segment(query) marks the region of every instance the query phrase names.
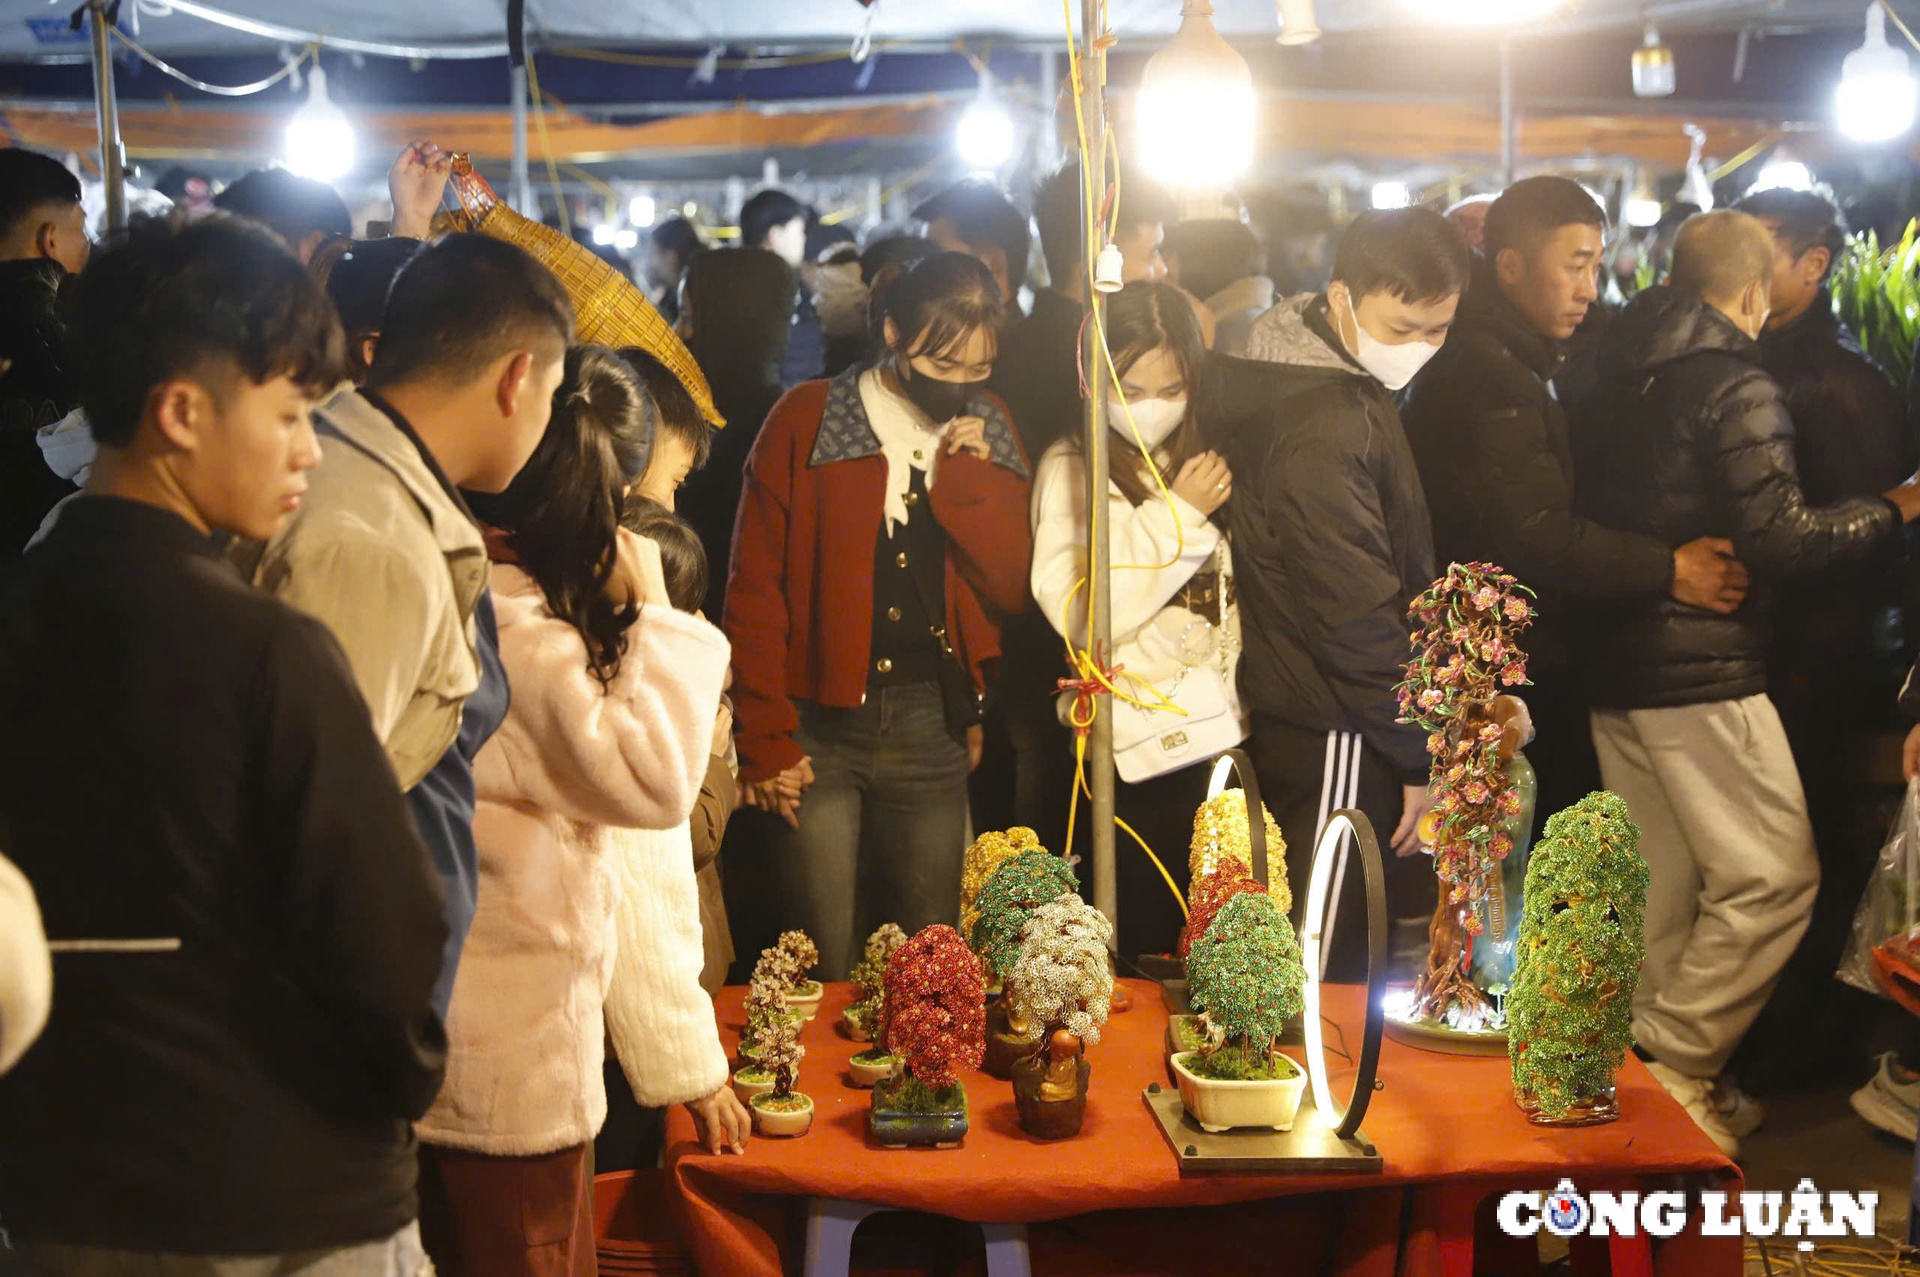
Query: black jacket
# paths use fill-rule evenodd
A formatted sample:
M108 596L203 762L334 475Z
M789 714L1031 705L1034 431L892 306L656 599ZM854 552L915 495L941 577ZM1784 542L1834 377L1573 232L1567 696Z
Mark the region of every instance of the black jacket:
M206 539L173 514L119 498L85 497L67 506L48 539L14 565L0 584L0 842L33 884L52 940L179 940L177 951L63 953L56 957L56 999L45 1035L0 1083L0 1218L17 1239L191 1254L264 1254L343 1246L389 1235L415 1218L416 1153L409 1119L425 1112L441 1082L447 1038L430 1001L446 934L439 883L338 645L322 625L246 585Z
M1676 545L1707 535L1730 538L1756 583L1743 607L1731 617L1692 608L1668 598L1616 604L1597 615L1589 634L1595 645L1590 668L1594 704L1614 708L1663 707L1737 699L1766 691L1768 584L1866 556L1891 539L1900 522L1892 503L1874 497L1808 507L1798 485L1792 425L1780 386L1761 368L1759 346L1716 309L1662 286L1639 294L1607 335L1597 396L1583 427L1594 441L1595 475L1581 489L1595 516L1611 526L1643 533Z
M1917 458L1900 396L1885 373L1862 350L1850 329L1836 315L1824 289L1806 313L1785 327L1764 332L1759 342L1763 367L1780 383L1794 428L1794 451L1805 500L1816 505L1887 492L1913 473ZM1795 669L1816 675L1836 657L1856 661L1868 650L1878 616L1900 599L1902 571L1896 546L1883 553L1800 582L1778 591L1775 654Z
M1049 287L1036 292L1032 313L1009 324L1000 342L989 386L1007 405L1011 418L1029 457L1040 458L1055 441L1081 431L1084 407L1079 378L1079 337L1087 311L1083 304Z
M1564 362L1560 344L1538 332L1506 298L1484 261L1476 258L1475 278L1443 347L1410 386L1401 414L1432 509L1436 556L1441 563L1485 561L1505 568L1539 595L1540 619L1525 643L1537 670L1565 668L1573 622L1566 610L1576 602L1592 599L1652 599L1667 593L1672 581L1672 548L1659 538L1614 530L1576 514L1574 462L1565 415L1549 384Z
M79 403L66 348L67 336L61 300L70 276L55 262L43 259L0 262L0 564L17 557L53 505L76 489L48 467L35 439L36 430L61 419Z
M1213 356L1211 390L1235 482L1229 517L1244 639L1238 686L1246 709L1308 730L1355 730L1412 784L1425 780L1429 764L1424 730L1397 722L1396 688L1410 654L1407 606L1434 578L1431 530L1421 482L1391 399L1383 387L1348 358L1329 327L1324 296L1281 303L1284 363L1272 364Z

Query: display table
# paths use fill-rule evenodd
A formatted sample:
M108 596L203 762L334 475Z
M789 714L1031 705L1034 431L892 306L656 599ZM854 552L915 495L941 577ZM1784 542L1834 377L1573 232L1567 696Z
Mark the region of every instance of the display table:
M796 1140L754 1139L745 1155L709 1156L694 1144L691 1118L679 1107L668 1114L666 1165L676 1218L700 1270L712 1277L799 1272L806 1199L853 1202L995 1224L1067 1221L1061 1230L1034 1231L1035 1272L1206 1271L1213 1248L1258 1245L1265 1254L1311 1257L1303 1271L1460 1275L1498 1270L1498 1255L1473 1253L1475 1205L1510 1188L1546 1193L1567 1177L1583 1189L1635 1187L1643 1177L1698 1171L1728 1192L1740 1191L1739 1172L1632 1057L1618 1083L1622 1120L1602 1127L1562 1130L1530 1126L1512 1102L1506 1060L1438 1055L1386 1041L1364 1133L1385 1157L1378 1175L1183 1174L1141 1097L1148 1083L1168 1084L1162 1055L1166 1017L1155 985L1128 980L1133 1007L1110 1018L1102 1042L1088 1051L1093 1068L1086 1124L1078 1139L1043 1144L1019 1129L1011 1085L976 1073L964 1077L971 1104L971 1132L960 1150L889 1151L871 1144L865 1131L870 1095L845 1080L846 1061L862 1049L837 1029L852 988L830 985L817 1018L805 1026L801 1087L817 1106L811 1133ZM1742 1240L1685 1234L1658 1245L1656 1271L1689 1277L1738 1277ZM1358 1049L1363 990L1339 985L1326 989L1326 1015ZM742 988L728 988L715 1002L730 1052L744 1023ZM1261 1209L1167 1216L1159 1212L1258 1202ZM1330 1057L1335 1095L1351 1087L1352 1066ZM1189 1269L1147 1255L1155 1243ZM1615 1273L1638 1265L1616 1253ZM1533 1253L1531 1241L1506 1251ZM1341 1042L1330 1028L1329 1052Z

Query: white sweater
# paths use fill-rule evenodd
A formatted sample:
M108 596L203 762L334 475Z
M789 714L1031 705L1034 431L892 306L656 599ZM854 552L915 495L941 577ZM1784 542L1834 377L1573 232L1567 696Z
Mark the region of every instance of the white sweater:
M34 893L25 876L5 857L0 855L0 1075L6 1072L25 1052L44 1027L50 1010L52 982L50 955Z
M617 677L604 689L588 670L584 643L571 625L552 616L537 585L517 566L495 565L491 577L502 655L513 694L508 718L475 760L478 908L458 969L449 1015L449 1060L443 1090L416 1129L425 1142L494 1155L537 1155L585 1143L605 1121L603 1014L619 948L644 977L622 983L619 1018L645 1024L642 1102L661 1104L707 1095L724 1082L727 1070L710 999L698 983L703 960L696 881L684 830L704 778L730 649L723 635L705 620L658 605L645 606L632 627ZM673 830L682 830L679 854L646 842L637 829Z
M1112 569L1110 591L1114 663L1165 692L1188 661L1182 656L1182 639L1191 625L1209 619L1172 603L1174 597L1214 554L1224 535L1198 509L1179 496L1163 497L1156 491L1135 508L1115 485L1110 484L1107 511ZM1088 588L1077 584L1085 577L1088 536L1084 457L1069 441L1061 441L1045 452L1036 469L1031 498L1034 545L1030 580L1034 597L1051 624L1081 647L1086 643Z

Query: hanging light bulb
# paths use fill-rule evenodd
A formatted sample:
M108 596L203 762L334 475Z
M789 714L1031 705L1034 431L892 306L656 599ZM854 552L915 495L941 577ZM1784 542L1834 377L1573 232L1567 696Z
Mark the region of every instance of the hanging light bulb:
M1807 191L1813 188L1813 175L1806 164L1790 158L1782 151L1778 151L1762 166L1757 180L1747 193L1751 194L1758 191L1783 188L1798 191Z
M1662 43L1655 24L1650 20L1645 24L1642 47L1634 52L1631 59L1632 81L1635 94L1640 97L1656 97L1672 95L1676 87L1676 70L1672 50Z
M1294 46L1306 44L1318 39L1323 32L1315 17L1314 0L1277 0L1277 7L1280 24L1278 43L1284 46Z
M1407 184L1400 181L1388 180L1374 184L1371 191L1371 207L1377 210L1390 210L1407 208L1412 202L1412 196Z
M333 181L352 169L355 158L355 136L347 116L328 94L326 76L317 62L308 74L309 92L308 100L295 111L285 133L285 162L288 169L299 175L323 181Z
M629 219L635 226L646 227L654 224L657 214L656 201L651 195L635 195L629 203Z
M1437 4L1432 0L1404 0L1406 7L1417 10L1423 17L1454 25L1469 26L1485 26L1508 25L1545 16L1564 5L1565 0L1443 0Z
M1907 52L1889 47L1885 35L1885 13L1877 1L1867 9L1864 44L1846 57L1835 99L1838 126L1845 135L1862 142L1884 142L1904 134L1913 124L1916 111L1916 84Z
M1181 26L1171 42L1149 60L1142 78L1139 102L1140 157L1149 172L1170 185L1192 187L1222 187L1245 172L1252 160L1256 101L1248 63L1214 30L1211 0L1184 0Z
M956 132L956 148L963 162L975 170L997 170L1012 156L1016 138L1014 122L1007 111L993 95L991 73L983 69L980 74L979 94L967 107L959 120Z
M1634 184L1622 198L1621 218L1629 227L1648 228L1658 225L1663 211L1662 204L1650 178L1645 171L1641 170Z

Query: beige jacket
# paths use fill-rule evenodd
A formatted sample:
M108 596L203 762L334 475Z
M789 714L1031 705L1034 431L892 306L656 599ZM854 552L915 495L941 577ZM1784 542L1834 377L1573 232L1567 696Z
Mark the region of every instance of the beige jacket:
M409 791L429 773L456 738L464 702L478 686L480 671L474 647L473 613L489 579L483 535L466 511L448 494L411 440L391 419L356 391L343 391L315 413L323 455L301 508L265 547L251 573L255 584L323 621L343 647L401 785Z

